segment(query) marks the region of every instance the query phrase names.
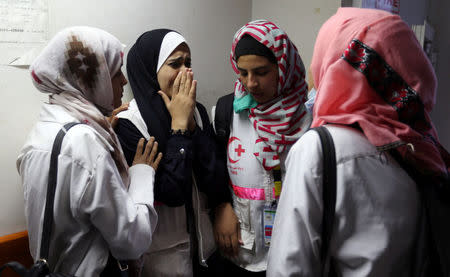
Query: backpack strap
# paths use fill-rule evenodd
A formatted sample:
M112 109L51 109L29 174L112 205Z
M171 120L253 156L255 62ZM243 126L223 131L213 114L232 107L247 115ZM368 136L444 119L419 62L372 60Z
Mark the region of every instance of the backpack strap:
M45 209L43 227L39 260L33 267L39 267L46 266L49 255L50 240L53 223L53 215L54 201L57 182L58 163L58 159L62 145L63 139L71 127L82 123L72 122L64 125L57 134L53 144L50 162ZM128 266L127 262L117 261L121 277L128 277ZM8 266L12 267L18 272L23 269L16 264L8 264Z
M321 246L322 276L324 277L333 275L334 271L330 268L331 258L329 254L330 243L332 234L335 215L336 199L336 160L335 149L333 139L326 127L322 126L313 129L318 132L321 141L323 156L323 182L322 186L323 192L322 191L324 210L322 220L322 230L321 234L322 242Z
M231 122L232 122L233 110L234 92L221 97L217 101L215 112L214 119L216 138L218 140L219 144L224 145L225 150L229 139Z
M204 130L206 130L210 124L210 120L209 119L208 114L205 108L202 104L198 103L196 103L196 108L198 112L199 116L199 118L198 119L202 122L197 122L197 126L198 125L202 127L201 129Z
M72 127L80 123L73 122L71 123L66 123L63 127L58 133L53 144L50 163L48 180L47 191L46 203L45 208L43 228L42 233L40 253L39 258L44 260L48 259L49 255L49 250L50 240L53 223L53 212L55 193L57 181L58 162L58 158L61 148L63 139L67 131Z

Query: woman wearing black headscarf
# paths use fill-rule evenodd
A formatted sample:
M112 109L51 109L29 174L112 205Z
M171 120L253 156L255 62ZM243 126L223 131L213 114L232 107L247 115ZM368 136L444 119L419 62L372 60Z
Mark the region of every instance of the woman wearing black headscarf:
M215 249L212 230L206 208L213 209L222 203L231 201L225 177L217 174L222 174L224 166L216 158L216 151L208 116L205 108L199 103L195 103L196 85L191 68L190 50L185 40L179 33L166 29L159 29L143 33L130 50L127 61L127 71L134 98L130 103L128 110L118 114L119 120L116 131L129 164L135 151L139 138L154 136L159 144L159 149L164 154L156 177L155 188L155 204L159 219L152 245L147 253L143 276L192 276L199 264L205 265L207 259ZM204 193L207 197L207 205L204 199Z

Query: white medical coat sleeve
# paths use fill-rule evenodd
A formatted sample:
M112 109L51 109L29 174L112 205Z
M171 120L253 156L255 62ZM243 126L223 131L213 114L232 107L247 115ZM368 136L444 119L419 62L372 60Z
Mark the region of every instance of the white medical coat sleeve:
M286 160L286 175L283 183L282 192L276 214L275 223L271 245L269 252L267 276L320 276L321 269L320 260L320 230L322 211L321 187L314 184L321 184L322 180L321 174L318 174L318 170L322 171L322 167L314 157L320 157L322 154L320 144L295 144L291 149ZM308 132L300 139L308 139L304 136L314 136L316 132Z
M95 168L92 172L91 180L80 198L78 207L80 215L89 217L90 221L100 232L106 241L113 256L120 260L129 260L138 259L150 246L152 239L152 234L156 226L157 216L153 206L153 186L155 173L153 168L147 165L141 164L133 166L129 169L129 173L131 181L128 192L124 187L120 175L110 154L108 153L98 157L95 163Z

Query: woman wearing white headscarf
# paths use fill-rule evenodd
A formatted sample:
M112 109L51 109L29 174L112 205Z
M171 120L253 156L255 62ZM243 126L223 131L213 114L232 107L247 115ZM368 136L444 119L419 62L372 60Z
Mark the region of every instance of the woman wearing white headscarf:
M50 241L50 250L48 261L51 270L78 276L99 276L107 264L109 251L117 260L137 260L150 245L157 218L153 205L153 188L154 174L162 155L155 158L157 145L149 142L143 155L143 139L140 144L132 167L128 168L119 143L106 116L110 116L114 108L120 107L123 88L127 81L121 71L123 52L121 42L105 31L88 27L73 27L64 30L56 35L30 67L33 83L40 92L49 93L49 103L43 104L38 121L32 130L18 158L17 165L22 180L31 254L36 261L39 257L48 177L48 171L53 143L57 133L66 123L73 122L82 123L70 129L64 138L58 160L57 180L53 213L54 223Z

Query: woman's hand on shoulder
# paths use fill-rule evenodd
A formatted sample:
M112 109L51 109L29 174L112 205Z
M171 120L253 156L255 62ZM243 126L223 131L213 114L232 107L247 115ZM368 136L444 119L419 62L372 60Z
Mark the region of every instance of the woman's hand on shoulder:
M197 81L193 79L193 71L189 68L184 71L180 71L177 76L174 82L173 86L172 95L170 99L165 92L161 91L158 92L161 96L172 118L172 123L171 128L175 130L183 130L187 129L192 126L193 115L196 102L196 91Z
M155 140L155 138L154 137L150 137L149 141L147 143L144 150L144 143L145 139L141 138L138 143L136 150L136 152L132 165L141 164L146 164L150 166L156 171L162 158L162 153L157 154L158 144Z
M118 118L116 115L121 112L128 109L129 107L129 103L124 103L119 107L113 110L111 116L107 117L107 119L110 123L113 129L115 128L118 122Z

